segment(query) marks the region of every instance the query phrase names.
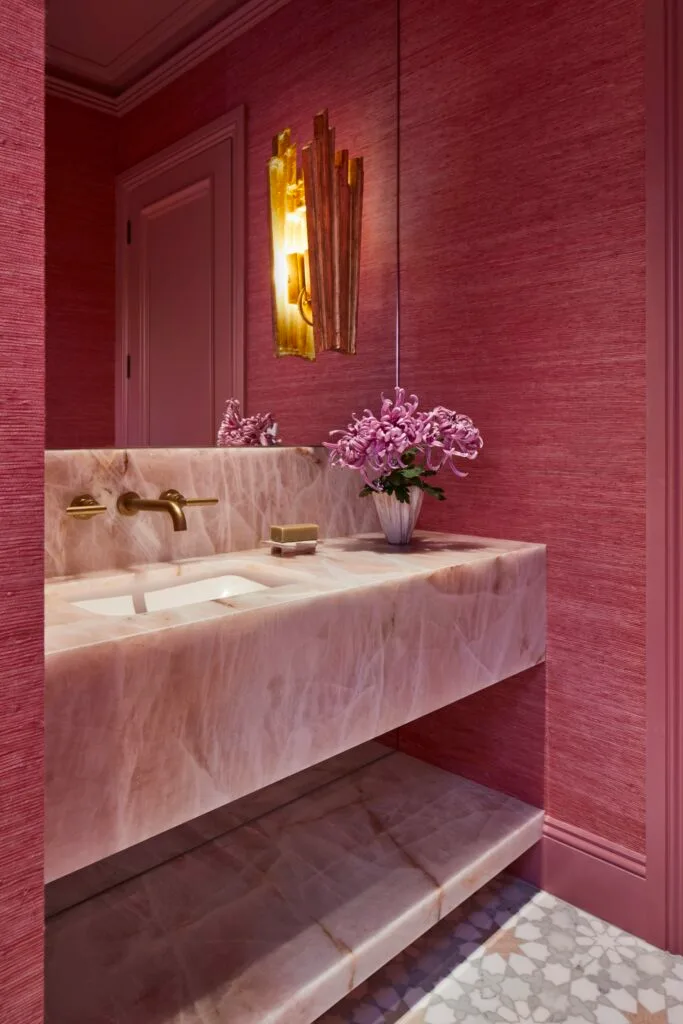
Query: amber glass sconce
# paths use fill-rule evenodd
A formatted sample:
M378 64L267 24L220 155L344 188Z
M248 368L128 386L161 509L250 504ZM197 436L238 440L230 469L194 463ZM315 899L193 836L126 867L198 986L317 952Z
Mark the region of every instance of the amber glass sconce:
M318 352L331 350L349 353L356 352L363 183L363 158L349 158L347 150L335 151L335 131L328 126L328 114L325 110L314 118L314 139L302 152L302 173L298 166L296 144L292 143L290 129L283 131L273 140L273 154L268 164L271 236L271 263L275 346L277 355L297 355L314 360Z

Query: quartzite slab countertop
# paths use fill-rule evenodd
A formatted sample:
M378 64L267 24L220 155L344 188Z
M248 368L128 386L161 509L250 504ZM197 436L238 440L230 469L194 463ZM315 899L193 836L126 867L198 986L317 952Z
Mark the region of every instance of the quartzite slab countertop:
M394 752L101 894L76 905L47 922L45 1024L309 1024L536 843L542 836L543 811L402 754Z
M394 549L375 536L326 540L315 555L277 560L265 549L51 581L46 585L46 875L48 881L87 865L542 662L545 654L545 549L542 545L420 532L409 549ZM244 573L269 585L268 590L172 610L114 619L76 608L71 601L224 573Z

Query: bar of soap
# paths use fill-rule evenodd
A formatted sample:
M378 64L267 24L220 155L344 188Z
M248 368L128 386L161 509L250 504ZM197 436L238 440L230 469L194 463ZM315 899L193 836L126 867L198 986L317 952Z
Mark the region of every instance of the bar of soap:
M270 540L277 543L286 544L308 541L318 541L319 528L317 524L288 524L286 525L272 525L270 529Z

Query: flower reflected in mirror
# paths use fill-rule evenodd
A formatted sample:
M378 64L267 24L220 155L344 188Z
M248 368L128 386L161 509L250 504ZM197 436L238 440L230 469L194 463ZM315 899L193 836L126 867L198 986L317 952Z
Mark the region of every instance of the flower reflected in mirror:
M278 427L271 413L258 413L245 417L241 416L239 399L231 398L226 401L226 409L218 433L216 442L218 447L266 447L278 445L282 442L278 437Z

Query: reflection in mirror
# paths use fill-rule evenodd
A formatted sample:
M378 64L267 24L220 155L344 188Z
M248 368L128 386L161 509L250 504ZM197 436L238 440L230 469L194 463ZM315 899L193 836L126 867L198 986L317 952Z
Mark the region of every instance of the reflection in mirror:
M363 184L363 157L350 157L347 149L336 150L335 129L330 127L326 109L314 118L314 140L303 148L300 170L296 144L287 128L273 140L273 154L268 163L271 237L271 274L273 293L275 340L277 355L295 354L314 361L320 352L335 351L356 354L356 346Z
M343 4L305 0L217 1L200 5L163 0L131 6L51 0L48 19L48 90L46 108L47 384L47 447L55 448L215 445L220 427L223 444L318 444L393 385L396 360L397 0L349 0ZM295 197L308 229L307 249L287 260L287 286L313 328L294 309L313 346L300 355L279 355L276 344L268 165L278 139L287 129L301 152L320 135L324 110L331 126L329 191L314 166L305 192ZM352 212L357 168L362 168L362 220ZM338 290L324 307L326 282ZM311 237L318 261L310 267Z

